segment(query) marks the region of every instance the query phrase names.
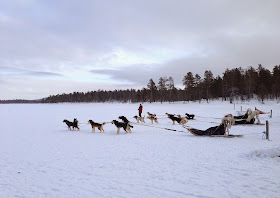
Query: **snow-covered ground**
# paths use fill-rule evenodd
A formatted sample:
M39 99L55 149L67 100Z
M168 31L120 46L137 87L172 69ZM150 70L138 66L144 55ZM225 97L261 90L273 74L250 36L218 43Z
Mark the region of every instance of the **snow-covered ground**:
M86 123L90 119L99 122L109 122L121 115L125 116L131 121L135 122L132 117L137 114L138 104L103 103L71 104L21 104L1 105L0 117L1 121L0 138L0 197L90 197L136 198L149 197L154 198L175 197L280 197L280 142L280 105L275 102L268 102L261 104L257 102L241 103L235 105L235 111L233 105L226 102L216 101L208 103L180 103L174 104L144 103L144 113L147 117L146 112L156 113L159 118L159 124L154 124L154 127L135 125L131 134L126 134L122 131L117 135L115 126L111 124L104 125L105 133L92 133L89 125L81 124L81 131L68 131L63 120L77 118L82 123ZM263 124L267 119L270 123L270 141L262 139L265 125L235 126L230 130L230 134L244 134L243 138L198 137L192 135L179 125L172 125L171 121L164 116L166 112L179 114L192 113L196 115L196 120L187 122L187 125L199 129L205 129L219 124L222 117L229 113L235 113L242 105L243 110L256 107L264 112L273 109L273 118L266 115L259 115ZM184 132L169 131L161 128L175 129ZM146 119L146 124L150 125L150 121Z

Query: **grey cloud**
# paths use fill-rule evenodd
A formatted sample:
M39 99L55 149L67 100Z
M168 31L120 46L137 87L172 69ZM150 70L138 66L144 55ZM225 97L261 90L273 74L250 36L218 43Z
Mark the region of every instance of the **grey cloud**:
M172 69L171 67L170 70L162 70L162 65L156 64L144 65L139 64L135 65L130 65L126 67L117 69L118 70L106 70L108 69L100 70L91 70L90 72L94 74L101 74L106 75L111 77L111 79L121 81L127 81L131 83L127 85L130 85L141 86L146 87L150 79L153 79L156 84L157 84L160 77L168 77L178 73L182 73L181 71L177 71L169 72L173 70ZM175 79L174 78L175 82L180 83L180 79ZM179 75L175 75L176 78Z
M63 75L61 74L52 72L36 71L25 69L10 67L0 66L0 75L3 76L25 76L42 77L62 77Z
M260 0L234 1L224 1L220 0L210 1L177 0L171 1L155 0L151 1L145 0L123 0L119 1L111 0L92 0L70 1L65 0L57 1L53 0L47 1L18 1L2 0L0 10L0 36L1 40L0 51L0 65L8 65L9 69L0 68L0 75L20 75L44 77L63 77L64 71L72 71L93 69L100 65L100 59L107 64L108 60L101 58L105 55L110 54L116 47L135 54L146 54L163 49L180 52L180 57L173 58L166 61L151 65L143 64L122 66L116 70L92 71L100 74L107 75L119 81L127 81L134 85L145 86L151 77L157 83L159 77L172 76L177 84L181 84L182 77L189 71L202 75L206 69L212 70L215 75L221 74L226 68L252 66L256 66L260 63L270 69L279 62L278 47L280 43L279 9L280 1L275 0L265 1ZM113 67L104 67L108 69Z
M264 1L237 1L231 2L219 1L203 2L179 0L175 1L88 1L85 0L80 2L70 1L49 1L33 2L34 12L29 12L29 7L15 6L10 6L9 1L6 1L6 5L15 16L16 20L22 17L21 23L10 27L4 32L4 36L1 53L12 57L16 56L23 59L27 58L33 55L43 59L67 60L78 61L75 49L80 48L91 54L105 52L111 49L115 46L121 46L130 50L139 50L144 50L148 45L174 47L179 47L183 49L190 44L195 45L204 45L200 43L201 39L218 36L218 32L226 34L232 31L240 32L255 31L261 28L266 32L279 32L278 21L279 14L277 9L280 5L279 1L262 2ZM16 40L17 45L11 45Z
M51 72L28 72L27 74L32 76L47 77L61 77L64 75L60 74Z

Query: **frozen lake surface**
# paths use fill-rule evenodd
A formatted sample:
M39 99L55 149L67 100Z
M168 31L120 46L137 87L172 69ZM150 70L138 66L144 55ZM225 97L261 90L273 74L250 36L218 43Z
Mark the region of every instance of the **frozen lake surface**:
M135 122L132 116L137 115L138 104L104 103L26 104L12 104L0 105L1 111L0 116L2 123L0 131L0 197L81 197L85 198L90 197L136 198L149 197L157 198L204 197L280 197L280 123L280 105L275 102L268 102L261 104L255 101L235 105L236 110L227 102L215 101L208 103L177 103L173 104L165 103L143 103L143 113L147 117L146 112L157 113L160 123L151 125L150 120L145 119L148 126L144 126L133 124L132 133L124 134L123 129L118 136L116 126L109 124L104 125L105 133L92 133L90 125L86 125L89 119L99 122L110 122L122 115L126 116L130 121ZM218 138L193 136L179 124L175 125L165 116L165 112L177 114L191 113L196 115L196 120L189 121L186 125L203 130L220 124L222 116L230 113L234 114L242 106L243 110L256 108L268 112L273 108L273 115L271 119L268 114L260 115L261 123L270 122L270 141L262 139L265 125L233 126L230 131L231 134L242 134L244 138ZM81 131L68 131L63 119L71 120L76 117L81 124ZM169 131L162 128L169 128L184 132Z

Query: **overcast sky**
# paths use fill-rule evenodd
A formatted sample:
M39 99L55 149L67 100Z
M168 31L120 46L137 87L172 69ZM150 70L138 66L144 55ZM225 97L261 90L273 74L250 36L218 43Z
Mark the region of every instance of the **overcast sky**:
M177 86L181 86L183 77L188 71L203 76L205 70L211 70L215 76L222 74L226 68L245 67L252 66L256 68L260 64L271 70L276 65L280 65L280 10L280 0L274 0L188 0L34 0L1 0L0 13L0 99L37 99L56 94L103 89L107 90L145 87L151 77L157 85L159 77L173 77Z

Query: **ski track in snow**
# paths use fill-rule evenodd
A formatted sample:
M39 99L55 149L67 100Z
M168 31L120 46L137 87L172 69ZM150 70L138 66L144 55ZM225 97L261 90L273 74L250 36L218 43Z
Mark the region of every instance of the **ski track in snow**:
M143 112L147 118L146 112L157 113L160 123L153 126L186 131L186 133L165 130L153 127L142 126L133 124L132 134L124 134L123 130L117 135L115 126L111 124L104 125L105 133L92 133L89 125L83 126L80 131L68 131L63 119L72 120L77 117L80 123L86 123L90 119L99 122L109 122L121 115L126 116L130 121L135 122L132 117L137 114L138 104L103 103L47 104L17 104L1 105L1 112L0 117L2 121L0 136L0 197L107 197L122 198L165 197L280 197L280 156L280 123L279 104L272 102L263 105L255 101L236 105L236 110L233 110L233 105L226 102L217 101L208 103L177 103L173 104L165 103L144 103ZM218 124L209 122L221 123L219 119L229 113L234 113L241 105L244 109L256 107L266 112L273 108L273 119L264 114L260 116L262 124L268 119L270 123L270 142L261 138L266 126L233 126L229 133L234 134L245 134L243 138L225 138L199 137L191 135L183 128L177 124L173 126L170 120L163 116L166 112L179 114L192 113L196 115L196 121L189 121L187 125L195 128L204 129ZM145 119L147 125L151 120Z

